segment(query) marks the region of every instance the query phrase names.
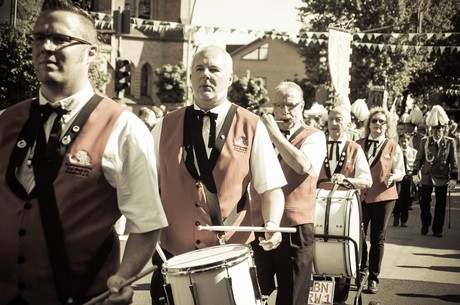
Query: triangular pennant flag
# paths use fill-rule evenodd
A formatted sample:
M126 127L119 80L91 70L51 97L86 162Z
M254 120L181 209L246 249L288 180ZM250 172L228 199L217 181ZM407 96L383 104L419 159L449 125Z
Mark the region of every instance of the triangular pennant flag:
M446 48L447 47L441 46L439 48L441 54L443 54Z
M452 34L453 33L444 33L444 38L449 38Z
M431 39L434 35L434 33L429 33L425 34L427 35L427 40Z
M417 35L413 33L409 33L408 36L408 40L410 41L414 40L412 39Z
M391 33L391 35L392 37L397 39L398 37L399 39L400 34L398 33Z
M366 37L368 40L372 40L373 36L373 34L371 33L367 34L366 33Z
M396 45L390 45L390 51L394 53L396 50Z
M357 33L357 35L361 40L365 37L365 33Z
M410 47L406 45L404 45L402 46L401 47L404 52L407 52L409 48Z
M422 48L419 46L415 46L415 50L417 54L420 50Z
M443 33L436 33L435 36L436 40L439 40L444 36Z
M374 35L374 39L379 37L383 34L379 33L375 33Z

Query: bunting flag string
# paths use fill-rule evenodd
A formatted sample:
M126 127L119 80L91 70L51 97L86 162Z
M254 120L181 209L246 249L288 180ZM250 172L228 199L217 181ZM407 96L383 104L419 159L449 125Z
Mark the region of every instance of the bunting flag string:
M324 45L328 43L329 32L313 32L307 31L291 32L271 30L261 30L195 25L190 25L174 22L151 20L136 18L131 18L131 28L146 32L156 32L163 33L169 31L186 31L190 30L199 33L211 34L215 33L240 34L245 34L257 37L269 37L273 39L279 39L305 45L313 44ZM430 53L460 52L460 46L447 45L439 46L426 45L428 41L441 42L453 36L459 36L460 32L424 33L367 33L359 32L353 34L353 46L366 48L376 51L404 52L413 51L418 52L422 49L426 49ZM97 29L105 31L112 31L113 15L98 12L89 12L95 20ZM412 45L407 43L415 43Z

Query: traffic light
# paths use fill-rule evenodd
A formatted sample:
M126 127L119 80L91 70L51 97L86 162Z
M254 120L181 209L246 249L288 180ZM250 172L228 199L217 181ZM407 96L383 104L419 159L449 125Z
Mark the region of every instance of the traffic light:
M115 72L115 90L117 93L127 88L129 88L130 84L131 73L130 70L130 64L129 60L117 59L116 63Z
M116 35L126 34L130 34L131 21L130 16L130 10L123 10L121 13L119 10L115 10L114 12L113 10L113 29Z

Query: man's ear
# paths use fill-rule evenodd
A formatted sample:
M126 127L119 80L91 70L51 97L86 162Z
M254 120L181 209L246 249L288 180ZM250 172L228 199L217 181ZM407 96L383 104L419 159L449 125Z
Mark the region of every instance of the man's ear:
M229 78L229 86L231 86L233 82L233 73L230 73Z
M98 46L94 44L95 45L91 45L89 50L88 53L88 57L90 61L91 62L95 60L97 58L98 50L99 47Z

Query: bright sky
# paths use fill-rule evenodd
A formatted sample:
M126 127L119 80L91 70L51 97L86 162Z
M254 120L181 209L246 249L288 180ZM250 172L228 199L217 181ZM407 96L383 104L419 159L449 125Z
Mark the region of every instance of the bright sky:
M225 33L198 33L195 37L197 43L208 43L210 42L224 44L245 44L255 39L255 36L242 35L248 30L270 30L274 29L279 31L296 32L300 29L300 25L297 8L301 6L301 0L196 0L192 25L198 25L237 29L241 30L233 34Z

